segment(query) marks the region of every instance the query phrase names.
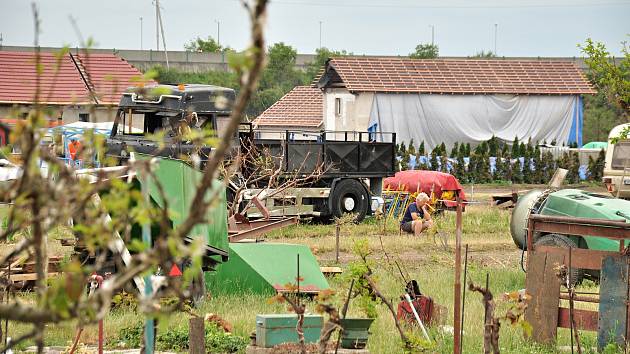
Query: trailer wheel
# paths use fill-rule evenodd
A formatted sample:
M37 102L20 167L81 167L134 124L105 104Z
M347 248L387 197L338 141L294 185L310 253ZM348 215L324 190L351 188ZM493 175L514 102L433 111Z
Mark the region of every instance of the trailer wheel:
M361 222L365 217L368 211L369 205L369 196L361 183L354 179L344 179L336 183L332 192L331 205L331 212L334 217L340 217L345 214L352 213L357 215L356 222Z
M568 237L564 235L556 234L548 234L541 237L535 241L534 246L541 246L543 245L548 246L553 246L563 248L578 248L578 246L573 240ZM584 270L579 268L571 268L571 276L573 281L573 285L581 283L584 277Z

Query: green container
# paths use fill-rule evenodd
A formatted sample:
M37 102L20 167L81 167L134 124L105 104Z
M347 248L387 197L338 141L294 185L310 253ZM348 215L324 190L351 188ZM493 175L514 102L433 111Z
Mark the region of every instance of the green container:
M264 314L256 316L256 346L260 347L269 348L284 343L298 343L298 335L296 330L297 320L297 315L293 314ZM305 315L304 318L303 328L305 341L307 343L315 343L319 340L323 324L323 317L318 315Z
M551 193L548 197L540 213L543 215L560 216L601 219L608 220L625 220L630 223L630 201L621 199L616 199L576 189L564 189ZM594 250L611 251L617 251L619 248L619 241L602 237L588 236L583 237L588 249ZM629 240L624 243L629 246ZM576 242L579 240L574 238Z
M343 331L341 339L341 347L347 349L362 349L366 347L369 335L369 329L374 319L368 318L347 318L340 320Z
M218 266L216 272L207 275L206 282L213 294L236 294L251 293L271 295L284 291L288 291L287 284L296 284L297 270L297 258L299 254L300 292L315 294L330 287L310 249L304 245L299 245L264 242L265 243L229 243L230 260Z

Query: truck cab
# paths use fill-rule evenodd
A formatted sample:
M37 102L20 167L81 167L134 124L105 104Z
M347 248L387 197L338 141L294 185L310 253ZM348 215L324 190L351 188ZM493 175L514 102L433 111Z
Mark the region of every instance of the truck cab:
M623 130L630 128L630 124L623 124L613 128L609 135L609 142L606 154L604 171L603 176L603 182L609 192L616 197L626 199L630 199L630 138L622 139L618 140L614 145L612 139L620 136Z
M178 157L196 148L191 143L186 141L185 136L187 131L198 129L211 129L219 136L229 117L235 97L235 91L232 89L209 85L181 85L158 85L150 86L140 89L131 89L124 93L121 99L111 134L107 142L108 148L108 155L125 159L130 151L167 157ZM208 147L194 150L201 155L202 159L206 158L212 148ZM161 144L149 136L161 134ZM163 149L158 148L163 144Z

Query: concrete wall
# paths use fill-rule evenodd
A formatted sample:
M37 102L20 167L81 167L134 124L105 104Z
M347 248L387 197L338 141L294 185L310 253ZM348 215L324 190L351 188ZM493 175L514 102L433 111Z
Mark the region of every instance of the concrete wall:
M197 72L206 71L210 69L217 70L227 70L227 59L224 54L218 53L197 53L182 51L168 51L169 67L191 72ZM91 49L90 52L97 53L113 53L123 58L139 69L143 71L155 65L160 65L166 67L166 56L163 51L157 52L153 50L113 49ZM570 61L575 62L581 69L585 69L584 59L580 57L502 57L496 59L515 60L537 60ZM316 56L313 54L298 54L296 61L296 66L300 69L306 69ZM33 51L34 47L16 46L0 46L0 50L9 51ZM59 48L41 47L41 51L52 51L59 50ZM443 59L465 59L470 57L440 57ZM80 52L81 49L74 48L72 52ZM392 57L405 57L403 56L389 56ZM619 59L615 58L617 64ZM367 55L366 57L375 57Z
M325 130L348 131L354 131L363 132L367 131L374 94L369 92L355 94L349 93L345 88L327 88L324 94L324 122ZM338 111L338 101L341 105L340 113Z

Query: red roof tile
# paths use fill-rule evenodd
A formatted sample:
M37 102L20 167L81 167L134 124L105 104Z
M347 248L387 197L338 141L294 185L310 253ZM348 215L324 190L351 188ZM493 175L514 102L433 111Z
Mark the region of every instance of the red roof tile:
M133 79L143 74L122 59L112 54L105 54L75 55L67 54L59 58L53 53L41 51L40 55L43 72L39 77L41 90L40 102L47 104L86 104L90 103L109 104L117 104L123 91L133 84ZM33 103L37 84L37 76L35 68L35 52L20 52L0 51L0 103ZM94 93L98 101L91 101L90 92Z
M289 92L260 115L253 122L255 126L272 126L276 127L280 126L289 127L319 127L323 121L323 95L320 89L309 86L297 86Z
M40 84L40 102L52 104L62 104L87 103L88 91L76 67L67 55L57 59L53 53L41 52L40 56L42 71L39 76ZM34 52L16 52L0 51L0 103L33 103L37 85L36 61Z
M89 74L87 79L97 96L98 102L102 104L118 104L122 93L128 88L135 85L143 74L123 59L112 54L90 54L87 56L81 54L76 57L78 66Z
M400 58L347 57L332 58L328 63L325 74L319 80L320 85L339 83L339 78L342 85L352 92L408 92L431 93L472 94L540 94L549 95L582 94L594 94L595 91L575 64L571 62L533 60L529 61L513 60L462 60L440 59L429 60ZM328 75L330 82L323 82Z

